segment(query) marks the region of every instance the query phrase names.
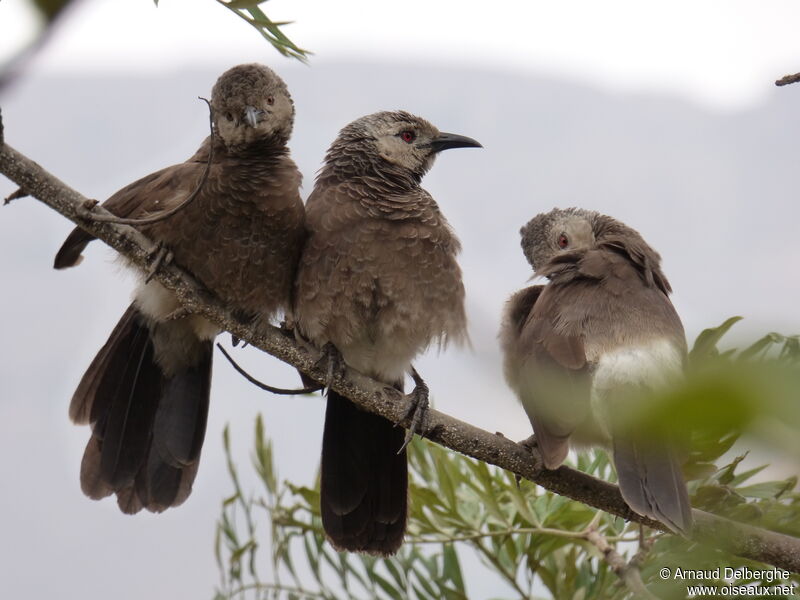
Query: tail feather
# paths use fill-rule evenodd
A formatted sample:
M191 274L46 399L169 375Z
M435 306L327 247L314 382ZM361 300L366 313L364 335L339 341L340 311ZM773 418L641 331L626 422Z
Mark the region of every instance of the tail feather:
M76 227L68 236L56 254L54 261L54 268L59 270L78 265L83 260L81 255L85 247L96 238L91 234L78 227Z
M112 488L119 489L132 482L145 461L151 442L152 426L163 383L163 374L154 359L153 346L148 336L137 336L129 347L128 359L123 369L117 372L107 371L98 387L98 396L110 399L108 411L103 419L96 422L104 424L99 431L96 425L94 432L102 441L101 466L102 476Z
M70 416L78 423L90 423L93 430L81 464L81 488L88 497L98 499L115 493L122 512L133 513L145 508L156 513L182 503L189 496L196 474L206 426L210 393L212 345L210 341L196 341L203 346L199 353L186 352L186 356L201 356L199 362L167 376L157 362L153 338L146 322L132 305L125 313L81 380L70 407Z
M198 460L205 433L209 403L213 350L212 341L202 342L203 348L200 363L172 376L165 385L156 415L153 431L153 445L159 456L166 464L180 468L192 464Z
M86 446L81 464L80 481L82 491L85 495L94 500L98 500L106 497L112 494L114 490L105 482L101 475L100 464L100 458L102 447L99 438L92 436Z
M75 424L89 424L97 421L98 414L106 412L107 407L102 405L102 399L98 402L97 389L106 374L121 371L128 358L128 350L123 345L129 346L138 336L148 336L147 330L138 321L138 312L132 304L122 316L104 345L97 354L83 376L71 400L69 411L69 417ZM108 399L108 395L103 398Z
M614 439L614 459L621 493L626 502L634 512L661 522L676 533L687 535L692 527L691 506L685 481L681 469L681 464L674 451L670 450L668 445L656 446L639 442Z
M321 513L326 534L336 549L387 556L394 553L401 545L405 531L407 515L408 474L406 452L398 453L404 438L404 430L376 415L362 411L345 398L331 391L328 396L322 452L321 481Z

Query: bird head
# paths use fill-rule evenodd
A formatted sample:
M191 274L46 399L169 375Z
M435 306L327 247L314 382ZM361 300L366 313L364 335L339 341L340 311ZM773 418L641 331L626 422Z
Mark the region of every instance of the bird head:
M257 64L244 64L233 67L221 75L213 88L211 103L214 115L215 130L227 148L242 147L261 140L273 140L275 145L282 146L288 141L292 131L294 116L294 106L286 85L282 79L270 69L265 66Z
M596 244L596 236L594 226L598 213L578 208L556 209L537 215L521 228L521 246L528 261L536 271L559 254L589 249Z
M343 156L351 157L353 161L372 164L379 173L388 166L390 170L405 172L411 176L415 181L419 181L431 167L438 152L449 148L468 147L482 147L480 143L473 139L459 135L441 132L428 121L404 111L384 111L362 117L343 128L330 150L328 158L336 160Z

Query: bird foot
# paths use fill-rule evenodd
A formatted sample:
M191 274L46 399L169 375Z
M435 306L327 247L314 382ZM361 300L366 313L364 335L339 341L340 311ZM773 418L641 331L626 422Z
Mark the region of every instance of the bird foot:
M409 444L415 433L422 434L428 430L425 424L429 403L429 388L425 382L413 367L411 367L411 375L415 383L415 386L411 393L405 396L410 402L410 408L404 416L404 420L410 418L411 420L402 445L397 454L402 453Z
M538 444L535 435L532 435L526 439L516 442L528 451L528 452L532 452L535 448L538 448ZM514 476L516 485L519 490L520 487L520 483L522 479L519 475L515 474Z
M516 442L530 452L535 448L538 448L538 444L535 435L532 435L527 438L518 442Z
M145 279L145 284L149 283L162 265L168 265L172 262L173 256L172 252L165 247L160 241L154 250L148 253L147 260L152 262L151 263Z
M321 348L321 355L314 365L317 370L324 370L326 374L322 389L323 396L328 392L334 379L343 376L346 366L341 353L332 342L328 342Z
M192 310L184 306L180 306L165 317L162 321L169 322L176 321L184 318L193 314L194 314Z

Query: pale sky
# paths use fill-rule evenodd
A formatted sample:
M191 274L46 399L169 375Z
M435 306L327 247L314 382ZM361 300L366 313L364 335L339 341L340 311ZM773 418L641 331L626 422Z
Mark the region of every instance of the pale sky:
M314 62L348 57L364 60L408 60L424 58L439 62L524 70L582 81L614 91L672 93L718 108L742 108L765 98L775 78L800 69L800 37L795 34L800 15L800 3L789 0L671 0L667 2L643 2L639 0L487 1L459 0L405 0L401 2L354 0L274 0L263 5L270 18L297 22L285 30L297 44L315 52ZM274 61L278 58L255 32L212 0L163 0L157 9L151 0L87 0L72 11L63 27L34 64L38 68L53 70L115 69L156 70L187 64L251 60ZM0 58L5 59L31 32L34 19L25 0L0 0Z
M575 203L611 214L636 227L662 254L689 337L737 313L747 316L736 332L799 331L797 264L800 260L799 209L795 191L800 84L776 91L773 80L800 69L800 3L781 0L570 1L510 0L272 0L263 6L272 19L297 21L285 31L299 45L315 52L310 70L281 58L255 31L213 0L112 0L85 0L67 15L50 42L0 98L8 142L89 197L101 199L137 177L190 156L207 129L205 108L195 97L208 93L217 75L234 64L257 61L273 66L287 80L299 111L291 149L305 177L303 195L307 196L326 146L346 120L382 108L406 107L442 127L483 141L485 150L444 155L424 181L460 235L474 351L429 352L419 363L440 410L515 440L531 432L521 407L503 382L495 335L502 302L531 275L518 246L517 228L538 211ZM91 502L79 492L78 471L89 428L70 425L66 407L78 380L128 302L130 279L121 278L111 251L96 243L79 269L56 273L51 257L73 224L29 198L0 210L0 281L6 282L0 302L5 345L0 346L0 479L15 493L0 495L0 514L7 515L0 547L0 576L4 597L106 599L110 592L118 600L210 597L218 575L212 551L215 521L230 485L220 441L223 424L230 423L245 490L258 489L248 464L255 413L264 414L283 478L310 484L317 469L324 405L320 397L270 398L245 382L217 357L205 452L194 492L184 506L158 515L122 516L113 500ZM32 33L34 21L25 0L0 0L0 64ZM288 387L298 384L291 368L244 350L237 358L267 382ZM465 562L472 597L498 596L497 583L473 562ZM0 199L16 189L0 176ZM436 69L419 68L428 58ZM750 467L762 460L752 453Z

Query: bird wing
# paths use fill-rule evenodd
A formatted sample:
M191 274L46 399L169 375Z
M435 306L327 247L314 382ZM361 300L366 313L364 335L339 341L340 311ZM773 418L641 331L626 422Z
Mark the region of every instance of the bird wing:
M508 380L517 393L530 419L546 468L557 468L566 457L569 446L569 436L588 415L590 396L590 376L583 345L580 319L572 315L561 315L561 309L569 303L569 286L551 284L546 286L534 286L521 291L511 298L507 305L504 325L501 335L505 349L505 369Z
M185 162L165 168L145 176L122 188L101 204L104 208L118 217L129 218L148 216L173 207L191 194L200 182L208 156L211 138L207 138L195 154ZM90 242L95 239L93 235L76 226L59 249L54 261L54 268L61 269L78 265L82 259L81 253Z

